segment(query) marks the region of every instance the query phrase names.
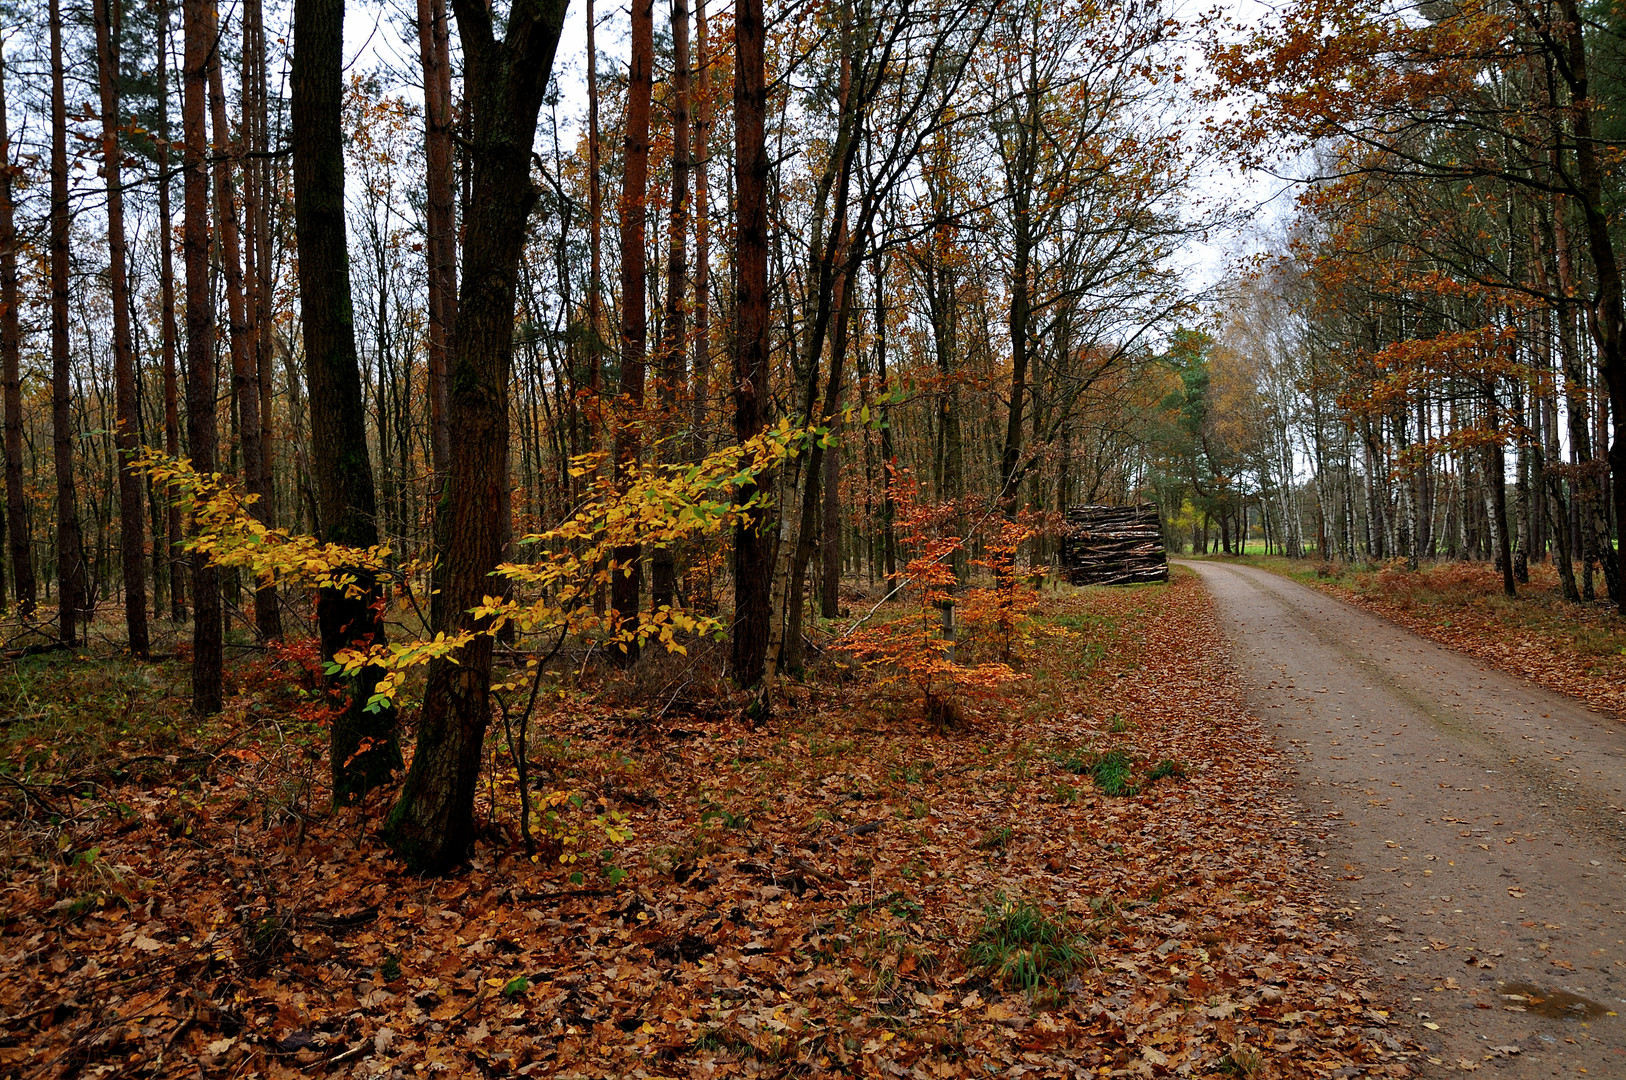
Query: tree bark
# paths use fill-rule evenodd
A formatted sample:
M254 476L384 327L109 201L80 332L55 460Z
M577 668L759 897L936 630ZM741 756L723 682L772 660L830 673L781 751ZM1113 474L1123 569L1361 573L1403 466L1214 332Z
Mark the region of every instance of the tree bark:
M86 614L86 572L78 513L73 463L72 389L70 364L69 307L70 212L68 194L67 133L60 0L51 0L49 7L51 54L51 141L49 241L50 259L53 450L58 513L59 637L69 647L79 644L78 623Z
M1506 494L1504 445L1500 438L1501 428L1494 390L1488 388L1486 405L1490 427L1498 439L1485 447L1486 508L1490 524L1495 561L1502 576L1505 596L1512 597L1517 595Z
M641 449L646 364L647 302L645 227L653 53L653 0L633 0L631 11L631 54L628 78L623 188L620 201L621 281L621 368L614 458L618 483L637 463ZM611 593L612 624L622 627L637 625L641 590L641 546L625 545L614 548ZM629 665L639 652L635 641L627 642L621 659Z
M0 54L0 373L0 382L3 386L4 427L4 466L7 504L7 537L18 612L25 619L31 617L37 604L37 589L33 565L30 529L23 487L22 426L19 301L12 156L6 114L4 57Z
M298 265L311 419L312 465L317 493L319 536L330 542L362 548L378 541L372 470L367 448L364 405L355 342L344 207L344 167L341 125L343 0L295 0L292 78L292 132ZM402 764L394 708L365 711L381 672L369 666L347 687L331 687L336 696L349 692L341 713L332 722L331 762L335 801L354 801L387 781ZM363 647L384 642L384 593L372 574L358 570L355 597L340 589L322 589L316 605L324 660L345 646Z
M734 89L737 240L733 388L735 436L742 445L764 430L769 396L769 332L767 192L765 37L762 0L736 0ZM735 612L731 635L731 673L737 686L752 686L762 678L770 630L773 553L773 533L766 527L768 512L760 505L748 511L736 529L734 559ZM772 476L761 475L741 486L737 497L743 503L774 487Z
M110 295L113 332L112 344L116 410L115 443L119 459L120 548L128 648L133 657L145 659L149 651L145 566L145 545L141 473L128 465L140 449L134 350L131 336L123 212L122 151L119 144L120 110L119 73L115 41L117 15L110 7L119 0L93 0L93 18L97 48L102 137L101 148L105 182Z
M209 28L213 22L207 0L183 0L183 185L185 214L183 244L185 275L187 375L186 380L188 442L192 464L205 475L216 469L216 427L215 318L210 285L206 111L207 67L216 42ZM222 705L223 615L217 572L203 552L191 552L193 592L193 711L204 714L218 712Z
M430 414L431 457L436 497L441 493L450 464L451 442L447 411L447 374L450 343L455 330L457 308L455 188L452 159L453 133L448 19L445 0L418 0L417 13L425 102L426 206L426 252L429 307L428 360L428 390Z
M684 385L687 337L686 305L690 127L689 33L687 0L671 0L671 13L673 106L672 111L672 183L668 225L667 290L657 394L660 407L659 431L662 437L656 460L672 460L675 456L669 442L676 424L676 410ZM661 545L651 553L651 605L654 610L674 604L676 588L675 553L669 545Z
M690 459L698 462L707 450L706 430L711 379L709 229L709 137L712 113L709 86L708 24L704 0L695 0L696 50L696 98L698 106L694 124L694 145L691 165L694 175L695 260L693 309L694 319L690 414L691 436Z
M1595 277L1596 318L1591 321L1598 348L1599 368L1608 391L1609 406L1616 420L1608 449L1616 527L1626 523L1626 421L1626 354L1626 307L1623 303L1621 276L1603 191L1603 175L1592 128L1593 103L1589 87L1584 25L1575 0L1560 0L1559 11L1566 26L1568 74L1575 138L1576 174L1584 196L1581 201ZM1626 543L1614 552L1606 544L1600 556L1615 565L1609 582L1619 614L1626 614Z
M841 473L844 432L841 416L835 413L829 420L832 432L832 439L823 463L822 498L823 519L821 533L822 580L821 585L821 617L828 619L839 617L839 591L842 568L842 505L839 482ZM852 302L848 297L847 279L844 273L836 284L837 297L835 304L840 313L832 341L832 357L844 357L847 353ZM839 409L842 386L838 379L833 387L832 404Z
M177 366L178 345L175 318L175 286L171 200L173 148L170 139L169 110L161 107L158 111L157 149L160 155L158 191L160 269L160 326L164 420L164 451L172 460L180 454L179 384ZM163 555L169 569L171 619L178 623L186 619L184 557L180 546L183 526L180 506L173 500L168 500ZM167 0L159 0L157 15L157 84L167 99L169 85L168 70L169 9Z
M1036 161L1039 87L1030 84L1023 90L1022 115L1016 119L1015 158L1006 183L1012 200L1013 246L1009 324L1012 370L1006 426L1001 455L998 498L1013 511L1022 469L1022 422L1030 358L1031 282L1031 261L1035 240L1032 234L1031 190Z
M588 60L587 77L588 97L589 216L590 280L588 284L590 369L588 383L590 393L589 418L592 432L591 449L598 450L600 443L602 408L601 402L604 347L602 257L602 191L599 135L595 9L593 0L587 0L585 11Z
M234 199L233 160L242 161L241 144L232 142L227 115L219 48L210 51L208 76L214 153L218 156L213 169L214 206L218 246L217 263L222 268L226 291L229 334L228 339L244 486L256 499L249 507L250 514L263 524L268 522L269 496L261 446L262 431L258 374L254 367L254 336L249 321L245 296L241 236ZM256 628L261 639L272 640L281 638L280 613L276 604L274 582L261 593L256 582ZM209 34L218 41L220 33L212 6L206 10Z
M457 330L453 344L448 417L464 448L453 460L444 501L450 512L437 518L438 549L444 553L446 608L457 620L448 630L485 628L468 614L489 591L507 534L505 491L508 465L510 375L517 280L527 217L536 197L530 178L531 147L565 12L566 0L517 0L509 11L505 38L495 39L490 11L481 0L453 0L465 57L465 84L468 89L470 193ZM455 659L438 659L430 665L415 754L400 796L385 826L386 839L416 872L444 872L462 859L474 837L473 802L490 715L491 637L481 632Z
M260 464L257 476L249 477L249 490L258 495L257 514L268 527L276 523L274 476L273 389L273 343L274 291L270 202L272 194L265 57L266 51L261 0L243 0L242 112L241 145L245 152L239 155L243 170L245 313L249 334L248 365L255 378L259 424L258 444ZM274 583L260 590L255 600L259 633L267 640L282 638L281 611Z
M890 421L891 407L889 403L881 408L883 420L879 437L881 462L884 475L881 528L882 556L884 575L890 589L897 587L896 547L894 529L896 513L894 487L897 464ZM878 249L874 256L873 270L875 307L875 325L878 387L881 398L889 398L890 388L887 367L887 312L885 300L885 254Z

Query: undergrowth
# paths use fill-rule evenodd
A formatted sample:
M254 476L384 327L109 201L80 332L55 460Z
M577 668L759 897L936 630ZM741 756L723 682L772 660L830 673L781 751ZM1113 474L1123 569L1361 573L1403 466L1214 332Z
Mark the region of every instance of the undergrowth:
M1030 900L1009 897L1002 893L984 908L981 926L967 954L971 964L986 969L993 980L1003 986L1032 993L1045 989L1059 989L1071 974L1089 962L1091 954L1087 938L1074 930L1065 916L1051 917Z

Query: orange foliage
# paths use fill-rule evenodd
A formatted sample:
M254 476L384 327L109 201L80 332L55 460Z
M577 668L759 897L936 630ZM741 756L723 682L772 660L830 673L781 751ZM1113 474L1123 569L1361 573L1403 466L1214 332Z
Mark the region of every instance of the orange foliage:
M1025 678L1003 662L969 665L956 656L956 641L944 631L952 625L956 580L952 561L967 539L947 532L955 511L953 504L933 505L921 501L918 482L906 471L899 471L894 490L902 547L914 553L894 579L894 591L905 593L910 613L879 624L862 626L848 634L844 648L879 675L883 683L910 683L920 692L928 717L942 724L958 715L958 699L984 699L1010 681ZM974 590L972 608L983 618L1002 620L1013 629L1021 615L1014 595L1009 593L989 603ZM990 551L1014 551L1026 534L1008 524Z

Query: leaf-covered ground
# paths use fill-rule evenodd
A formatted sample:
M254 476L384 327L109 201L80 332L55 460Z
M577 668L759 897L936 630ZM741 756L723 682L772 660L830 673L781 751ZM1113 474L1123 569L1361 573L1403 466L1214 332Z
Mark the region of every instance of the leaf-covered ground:
M495 822L466 871L443 881L411 879L372 836L381 811L326 813L313 734L276 713L286 689L268 664L217 728L172 730L156 753L137 726L180 714L184 701L158 668L106 676L127 702L65 742L64 718L41 694L77 681L60 660L7 676L9 773L3 787L6 887L0 906L0 1073L14 1075L755 1077L759 1076L1408 1075L1407 1058L1352 951L1300 850L1314 835L1300 825L1279 754L1240 702L1201 586L1183 570L1169 587L1048 593L1020 683L955 731L932 730L907 695L850 677L799 687L762 730L702 707L660 717L564 699L543 720L538 792L560 794L546 856L529 862L512 836L512 790L494 768ZM632 837L620 843L603 830L624 813ZM91 761L75 747L100 741L107 753Z
M1505 597L1500 572L1485 562L1441 562L1408 573L1402 560L1379 568L1360 568L1302 560L1250 557L1249 561L1317 587L1397 623L1418 634L1516 676L1578 699L1606 715L1626 720L1626 627L1606 597L1601 572L1595 583L1601 598L1594 603L1574 604L1563 601L1555 568L1548 564L1530 566L1531 582L1520 586L1517 598Z

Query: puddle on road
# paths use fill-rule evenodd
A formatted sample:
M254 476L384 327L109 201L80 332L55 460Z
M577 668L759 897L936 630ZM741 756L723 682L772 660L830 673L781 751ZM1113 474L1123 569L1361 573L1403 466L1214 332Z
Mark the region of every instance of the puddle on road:
M1524 1007L1526 1011L1550 1018L1588 1020L1596 1019L1609 1014L1607 1007L1590 999L1558 989L1546 989L1530 983L1514 982L1500 984L1500 992L1506 1004Z

